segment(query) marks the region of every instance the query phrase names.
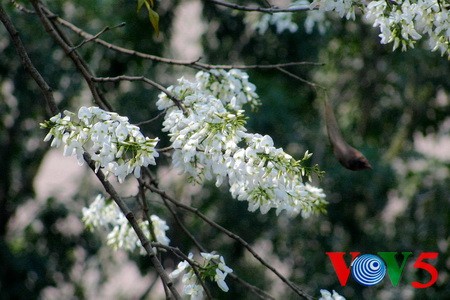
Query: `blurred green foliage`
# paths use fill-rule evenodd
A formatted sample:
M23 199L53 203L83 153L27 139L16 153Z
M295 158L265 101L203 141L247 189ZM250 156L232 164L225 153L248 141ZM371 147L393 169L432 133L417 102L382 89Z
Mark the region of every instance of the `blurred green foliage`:
M360 21L352 22L330 17L333 25L325 35L306 34L301 26L305 15L296 14L299 32L277 34L271 29L264 35L250 34L244 22L244 14L217 7L203 0L203 20L207 25L202 37L203 61L214 64L256 64L298 61L318 61L326 65L297 67L288 69L299 76L327 87L345 138L366 155L374 167L372 171L355 173L342 168L333 157L324 129L321 100L311 88L275 70L249 70L250 78L255 85L263 103L258 111L250 113L249 126L251 131L271 135L277 147L282 147L299 159L307 149L313 152L313 163L318 163L326 173L319 185L325 189L329 203L327 215L306 218L287 219L284 215L249 213L245 203L231 199L227 189L208 184L192 198L192 205L238 235L286 268L289 278L316 297L320 288L334 289L350 299L450 299L450 162L416 150L414 142L415 133L435 134L449 138L449 118L450 64L446 59L420 45L408 52L391 52L390 45L380 45L376 30ZM20 206L34 199L33 179L48 148L42 141L45 135L37 124L47 117L38 88L25 72L4 28L0 25L0 98L0 216L0 299L37 299L43 289L62 281L73 284L73 296L82 299L89 297L87 287L74 280L71 271L75 267L74 251L81 246L86 252L86 261L99 256L102 241L88 232L67 236L61 235L55 224L65 220L69 213L81 216L80 205L68 207L58 199L49 199L21 235L12 235L8 226ZM102 38L112 43L151 54L164 56L169 53L173 30L174 14L181 1L157 3L156 10L160 17L158 38L154 33L146 14L136 13L136 1L83 0L75 1L58 0L47 3L52 11L94 35L104 27L126 22L126 26L106 32ZM411 289L410 284L413 280L426 281L429 275L414 270L409 262L398 287L392 288L388 280L375 287L361 287L350 279L347 287L341 287L326 255L327 251L360 251L368 254L383 251L413 251L416 258L421 251L438 251L439 280L435 286L421 290ZM58 96L60 109L73 109L86 101L85 85L71 62L46 34L35 15L22 13L6 2L5 8L17 28L33 62ZM286 286L281 285L238 244L206 225L193 215L184 212L179 216L209 251L217 250L241 278L284 299L295 298ZM144 75L167 86L183 75L192 73L191 69L160 64L117 53L90 42L78 50L97 76ZM158 92L139 83L129 85L108 83L100 86L119 114L129 116L132 122L147 120L158 114L155 104ZM155 204L154 210L169 222L171 243L186 253L195 248L163 207ZM213 287L213 295L219 299L252 299L247 290L228 279L231 291L225 294ZM147 135L160 137L163 145L168 145L168 139L160 130L161 120L141 127ZM153 272L146 259L135 257L143 275ZM76 198L89 203L96 195L81 189ZM166 266L173 267L177 262L168 254L163 257ZM166 190L182 199L185 188ZM75 46L83 40L77 35L67 32ZM108 279L107 269L100 269L102 282ZM158 161L162 165L171 163L163 157ZM399 209L389 204L396 199ZM19 1L25 6L30 7L27 1ZM444 96L443 104L436 99Z

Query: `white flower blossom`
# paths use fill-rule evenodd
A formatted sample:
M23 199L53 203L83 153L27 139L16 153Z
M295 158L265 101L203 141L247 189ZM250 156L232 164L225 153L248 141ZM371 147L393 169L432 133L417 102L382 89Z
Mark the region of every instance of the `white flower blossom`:
M429 44L431 47L432 51L440 50L442 56L446 54L450 57L450 21L448 9L444 5L440 5L438 0L399 0L394 3L390 3L382 0L372 1L367 5L365 12L366 18L376 27L380 27L380 37L383 44L394 42L393 50L401 45L403 51L409 48L413 48L416 41L420 39L424 36L428 36Z
M170 241L170 239L166 236L166 232L169 228L165 220L163 220L157 216L155 215L151 215L150 217L153 227L157 242L158 242L164 245L169 245Z
M84 162L83 153L88 152L95 164L95 172L103 168L107 174L113 174L117 177L118 181L122 183L127 175L133 173L135 177L140 177L140 171L142 167L156 164L155 159L159 155L155 148L159 138L151 139L142 135L138 127L128 123L128 118L120 116L118 114L105 111L97 107L81 107L76 115L68 110L63 113L64 117L57 115L41 125L41 127L50 129L43 141L49 141L53 136L52 147L58 147L64 143L64 156L76 156L79 164L82 165Z
M197 284L187 284L183 290L186 295L189 295L191 300L202 300L203 298L203 294L204 290L202 286Z
M261 35L265 33L269 27L271 25L275 26L277 35L285 31L288 31L292 33L298 31L298 26L292 19L292 13L284 12L279 13L271 14L266 14L262 15L258 22L253 23L253 29L257 31Z
M189 264L186 260L181 262L177 265L177 269L176 269L172 272L169 275L169 277L173 279L178 277L181 273L183 273L185 269L189 266ZM193 254L191 253L189 253L188 258L191 259L193 258Z
M360 1L348 0L314 0L310 5L311 10L316 8L322 11L333 11L337 12L340 17L343 18L345 17L347 20L351 19L355 20L355 9Z
M303 182L303 177L308 177L312 171L319 172L317 168L308 169L302 165L311 155L307 152L301 161L296 160L279 148L275 148L271 137L247 133L243 105L247 103L256 106L259 102L254 85L248 82L248 75L239 70L214 70L210 73L204 72L197 73L195 82L188 81L183 78L179 79L179 84L168 88L175 96L181 100L186 112L181 111L164 93L160 94L157 104L159 109L166 109L163 131L168 131L174 150L172 157L173 165L189 175L194 181L214 180L217 187L228 181L232 195L235 199L249 201L249 211L259 210L265 214L272 208L276 209L277 214L285 209L292 216L302 213L303 217L322 210L325 204L325 195L321 189L313 188L308 184Z
M100 193L91 204L88 208L84 207L82 211L83 218L82 219L86 227L92 230L99 227L108 228L108 225L116 222L116 220L121 213L120 208L116 205L106 205L104 197Z
M112 202L107 202L102 195L98 195L88 208L82 208L82 220L87 228L92 229L102 229L109 232L107 236L107 244L111 246L114 249L123 249L127 251L133 252L136 248L140 249L140 253L143 255L146 253L138 237L125 216L116 204ZM151 215L150 218L152 224L151 225L156 237L156 242L160 243L164 245L169 245L170 241L166 234L166 232L169 228L164 220L155 215ZM149 222L147 220L138 222L140 227L148 239L151 240L151 238Z
M328 290L322 289L320 290L321 296L319 299L320 300L345 300L345 298L337 293L334 289L331 294Z
M200 253L203 258L207 261L209 261L213 259L219 259L220 256L218 254L212 253L207 253L201 252L203 253Z
M320 34L324 34L330 23L325 17L325 12L335 12L340 17L355 20L357 11L361 11L367 21L380 30L380 42L384 44L393 43L393 50L401 47L402 51L413 48L418 40L426 38L432 51L440 51L441 55L447 55L450 59L450 29L449 6L440 0L398 0L394 1L384 0L365 1L347 0L314 0L310 3L306 0L300 0L291 2L290 7L311 8L306 12L307 16L304 25L306 32L310 34L316 24ZM275 25L279 34L286 29L294 33L299 28L292 20L292 13L281 12L270 14L248 14L246 21L261 34L265 33L270 25Z
M223 257L215 253L200 253L203 260L201 263L194 263L199 266L195 269L201 278L215 281L220 289L225 292L228 292L229 288L225 281L226 277L230 273L234 271L226 265ZM169 274L169 277L173 279L179 277L183 272L182 283L184 284L183 293L192 297L190 299L203 299L203 294L204 290L197 276L189 262L185 260L179 263L174 271ZM194 254L189 253L188 260L192 260Z

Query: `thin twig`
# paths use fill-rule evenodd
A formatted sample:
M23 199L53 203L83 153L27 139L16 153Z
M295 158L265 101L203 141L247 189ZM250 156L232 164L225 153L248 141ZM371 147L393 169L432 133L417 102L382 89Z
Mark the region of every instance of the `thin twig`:
M232 273L229 273L228 276L229 276L234 280L245 287L252 291L255 295L261 299L268 299L275 300L275 298L266 292L255 286L238 277L238 276Z
M263 0L263 1L266 5L268 7L273 7L273 5L267 0Z
M175 211L167 201L167 199L163 198L162 199L165 205L174 218L177 223L180 227L185 233L194 243L200 252L207 252L207 251L190 232L182 222L178 216L177 212ZM143 172L145 176L148 180L150 184L158 188L158 184L157 182L150 172L148 168L144 168L144 172ZM142 179L138 179L139 185L140 187L143 186L145 187L145 183Z
M144 300L149 299L149 295L154 287L158 281L159 280L159 276L155 276L155 278L150 284L145 291L140 297L139 300Z
M183 108L182 102L163 86L160 84L143 76L133 76L119 75L121 76L111 77L91 77L91 80L95 82L108 82L131 81L142 81L158 89L167 95L175 104L179 108L184 112L186 112L184 106Z
M136 126L140 126L145 125L151 123L155 121L165 114L166 113L166 109L165 109L158 114L158 115L151 119L139 122L134 124Z
M137 198L139 205L140 205L143 212L143 215L145 219L149 224L149 229L152 241L157 242L156 233L155 235L154 227L149 214L149 209L146 201L145 194L145 190L143 185L139 185Z
M299 62L293 62L274 64L249 65L219 65L203 64L198 63L203 67L209 69L275 69L281 67L285 67L300 66L304 65L319 66L323 66L324 64L325 63L313 62L306 62L303 61Z
M161 153L164 152L168 152L173 150L174 148L171 146L167 146L169 147L157 148L155 150Z
M326 90L326 88L320 85L307 80L296 75L288 71L281 67L277 67L276 69L285 74L297 80L307 84L310 85L315 91L317 88L317 87L322 89L325 90Z
M126 23L124 22L121 23L112 27L107 26L91 38L83 40L81 43L76 46L72 47L71 52L72 52L81 47L87 43L97 38L102 34L112 29L125 26Z
M175 210L174 210L165 198L162 198L163 201L165 205L168 209L177 223L178 225L183 231L193 242L200 252L207 252L207 251L197 240L190 232L182 222L179 217ZM145 182L141 179L138 179L139 183L139 186L145 186Z
M31 10L30 10L21 4L14 0L10 0L10 1L19 11L29 14L35 14L35 12Z
M173 209L165 198L162 198L164 203L168 209L171 213L178 225L183 231L193 242L196 246L201 252L207 252L206 250L197 240L190 232L182 222L175 211Z
M275 6L270 7L266 8L257 6L244 6L236 4L218 0L207 0L207 1L215 4L221 6L227 7L235 10L246 11L251 11L265 13L273 14L274 13L287 12L291 12L310 11L311 9L307 6L299 7L283 8L279 8Z

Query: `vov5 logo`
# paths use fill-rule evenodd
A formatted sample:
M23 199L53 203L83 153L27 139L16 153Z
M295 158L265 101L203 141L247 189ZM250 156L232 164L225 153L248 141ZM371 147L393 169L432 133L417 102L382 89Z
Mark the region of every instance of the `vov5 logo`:
M331 261L341 286L346 286L350 273L355 281L362 285L369 286L375 285L381 282L387 273L393 286L397 286L399 282L407 261L411 256L413 252L378 252L377 255L369 254L360 255L360 252L350 252L352 262L349 268L344 260L345 252L326 252ZM414 262L413 268L423 270L431 275L431 277L428 282L423 283L415 281L410 284L415 288L427 288L433 285L438 280L438 272L436 268L425 260L435 260L438 256L438 252L422 252ZM396 257L401 253L402 260L400 264Z

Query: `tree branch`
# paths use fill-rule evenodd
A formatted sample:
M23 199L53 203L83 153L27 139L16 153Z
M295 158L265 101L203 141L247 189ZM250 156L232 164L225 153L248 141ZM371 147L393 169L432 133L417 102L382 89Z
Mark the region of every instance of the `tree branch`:
M82 155L89 166L96 175L99 180L107 192L116 203L119 207L122 212L126 217L132 227L136 233L143 247L146 251L155 269L161 278L163 282L170 290L175 298L176 299L182 299L173 284L173 283L165 271L152 248L151 243L145 235L141 228L140 228L134 215L122 199L101 170L99 170L95 173L95 164L92 160L87 152Z
M276 69L292 78L301 82L309 85L316 91L317 91L317 87L322 89L326 91L326 88L320 85L307 80L296 75L288 71L281 67L277 67Z
M245 287L246 288L253 292L255 295L261 299L268 299L275 300L275 298L266 292L255 286L251 284L250 284L239 277L232 273L229 273L228 276L229 276L234 280Z
M77 49L81 47L85 44L97 38L102 34L112 29L125 26L127 24L124 22L112 27L107 26L91 38L83 40L81 43L71 49L71 51L75 51Z
M275 6L270 7L266 8L257 6L244 6L224 1L216 0L207 0L207 1L217 5L227 7L235 10L244 11L251 11L265 13L273 14L274 13L287 12L291 12L310 11L311 9L307 6L301 7L279 8Z
M111 77L91 77L91 80L95 82L108 82L131 81L142 81L158 89L162 92L166 94L175 104L177 107L181 109L184 113L186 112L184 106L183 108L182 102L163 86L160 84L143 76L133 76L119 75L121 76Z
M16 8L20 11L24 13L31 14L35 14L35 12L31 10L28 9L21 4L14 0L10 0L10 1L14 6Z
M46 82L39 72L34 66L30 59L24 46L21 40L18 32L15 28L9 17L4 10L0 2L0 19L3 24L10 35L13 43L24 67L39 87L43 95L49 111L51 115L55 115L59 113L55 100L53 96L52 90Z
M158 115L150 119L136 123L135 123L132 125L139 126L145 125L151 123L155 121L161 117L166 113L166 109L162 110L159 114L158 112Z

